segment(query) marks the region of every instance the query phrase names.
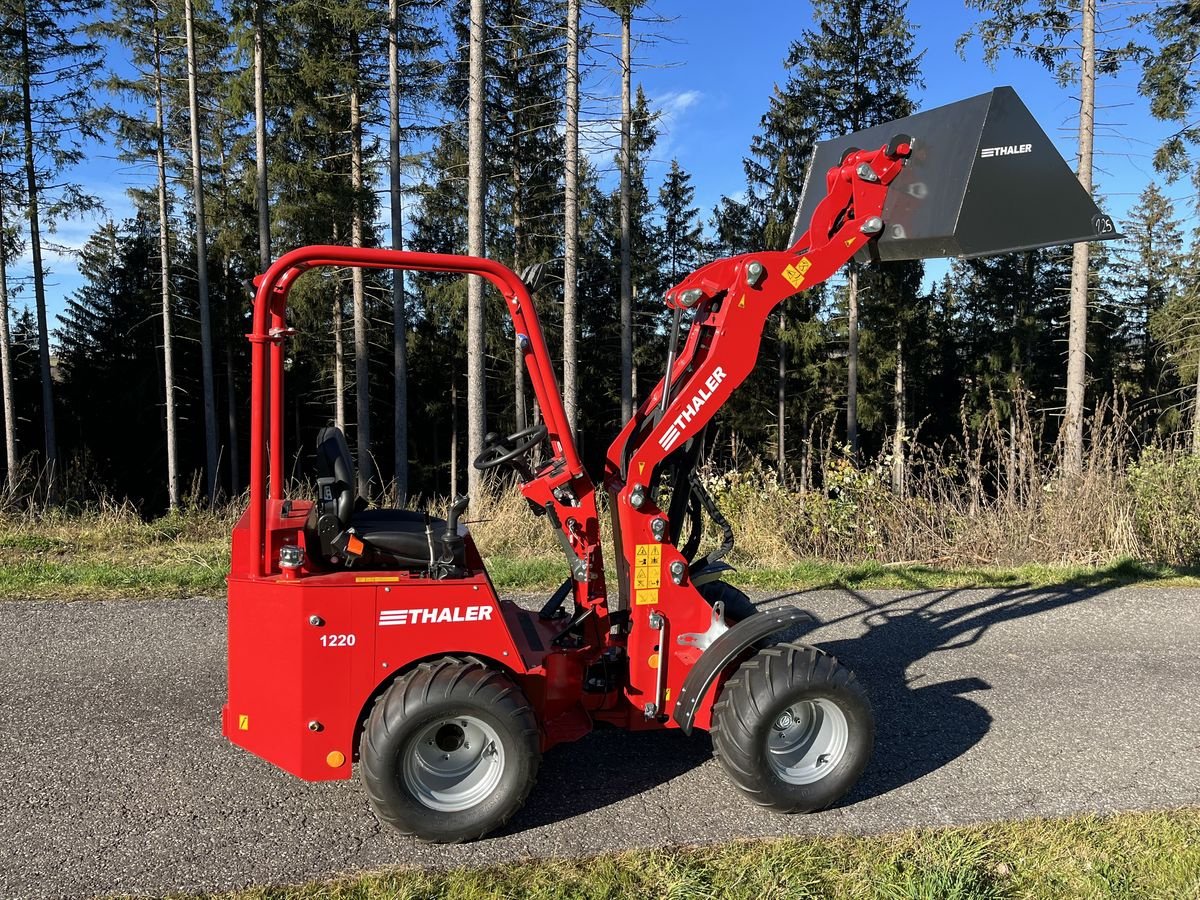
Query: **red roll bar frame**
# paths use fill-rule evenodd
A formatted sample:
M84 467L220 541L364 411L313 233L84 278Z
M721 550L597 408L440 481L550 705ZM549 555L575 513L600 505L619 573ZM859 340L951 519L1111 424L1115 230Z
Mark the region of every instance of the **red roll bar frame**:
M289 290L300 275L313 268L337 266L475 275L486 279L500 291L517 332L529 338L523 355L556 459L563 467L555 471L569 480L586 477L569 428L553 366L535 309L524 283L516 274L500 263L476 257L315 244L281 256L265 273L255 278L256 292L251 333L247 336L252 346L249 524L258 577L271 572L271 564L266 558L265 534L267 501L283 498L283 395L284 341L291 333L286 325L286 307ZM264 442L265 410L269 409L270 439ZM265 349L270 347L268 380Z

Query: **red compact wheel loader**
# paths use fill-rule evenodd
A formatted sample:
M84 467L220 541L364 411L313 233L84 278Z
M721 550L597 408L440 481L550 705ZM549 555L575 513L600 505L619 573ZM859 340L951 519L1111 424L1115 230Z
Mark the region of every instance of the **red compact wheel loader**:
M871 754L874 732L869 699L850 671L817 648L779 639L807 614L788 606L758 610L722 578L734 536L694 471L710 422L754 366L767 316L783 300L826 280L848 261L979 255L1116 236L1110 219L1102 216L1011 88L992 92L816 146L791 248L720 259L695 271L665 295L673 316L665 374L610 446L602 480L614 536L606 570L595 485L578 456L530 292L518 276L499 263L473 257L314 245L287 253L258 278L253 312L249 507L234 530L228 593L228 695L222 727L229 740L305 780L347 779L355 762L378 817L402 832L440 843L480 838L510 818L532 790L543 751L586 734L598 721L628 729L706 729L731 780L755 803L783 812L814 811L835 802L855 783ZM317 438L317 497L285 497L283 401L288 290L306 270L331 266L472 274L487 279L504 299L544 422L502 439L492 434L475 467L515 469L532 510L545 515L565 556L567 579L537 612L497 596L471 535L459 521L467 500L460 497L444 520L396 509L369 509L356 495L353 461L340 430L325 428ZM724 533L715 551L697 554L706 517ZM530 459L539 444L548 449L535 469Z

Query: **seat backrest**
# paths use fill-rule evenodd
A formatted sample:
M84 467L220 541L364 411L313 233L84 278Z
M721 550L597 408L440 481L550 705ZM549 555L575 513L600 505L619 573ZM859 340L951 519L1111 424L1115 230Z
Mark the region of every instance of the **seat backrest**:
M318 501L323 504L332 501L333 511L343 528L349 526L355 503L355 485L353 461L345 437L340 428L330 426L321 429L317 436L316 459L319 478L329 484L331 493L329 497L321 496Z

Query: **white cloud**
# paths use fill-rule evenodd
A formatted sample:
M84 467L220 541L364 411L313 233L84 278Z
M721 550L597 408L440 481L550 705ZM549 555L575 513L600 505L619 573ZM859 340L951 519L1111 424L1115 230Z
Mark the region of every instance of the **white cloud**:
M650 108L658 114L655 122L658 138L650 163L652 170L665 169L671 158L680 154L685 145L678 139L689 115L704 100L704 95L698 90L674 90L649 97ZM614 159L620 148L620 129L619 108L607 116L583 121L580 126L580 148L594 167L602 173L615 174Z

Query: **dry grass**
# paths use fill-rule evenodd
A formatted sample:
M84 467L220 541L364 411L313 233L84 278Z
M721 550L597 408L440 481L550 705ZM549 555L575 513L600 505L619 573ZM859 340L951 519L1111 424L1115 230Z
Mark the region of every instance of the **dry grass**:
M718 471L711 462L700 474L734 528L737 541L730 561L743 569L741 581L761 586L816 585L892 586L896 580L941 587L1004 585L1016 578L1042 585L1084 576L1089 568L1119 573L1123 580L1160 580L1195 574L1200 558L1200 457L1169 447L1135 448L1127 436L1135 432L1115 407L1104 407L1093 422L1084 472L1065 479L1050 460L1037 456L1041 432L1023 413L1007 424L991 419L946 446L931 448L911 442L901 467L888 455L860 464L832 443L814 455L807 484L781 477L756 459L743 459L732 470ZM228 534L244 501L209 512L193 497L179 513L146 523L131 505L100 499L72 509L12 503L0 524L0 597L169 596L222 593L228 565ZM474 502L469 523L498 588L540 588L560 582L567 570L545 517L535 516L512 482L492 481ZM414 504L440 515L449 503L443 498ZM607 544L609 524L601 493L601 526ZM294 496L312 496L311 486L296 485ZM711 547L718 537L710 526L703 548Z
M1065 478L1051 457L1039 456L1040 431L1024 414L1003 425L993 418L946 445L933 448L910 442L897 479L896 460L886 454L861 465L853 462L844 448L828 447L820 457L815 488L782 483L777 473L750 459L731 472L707 472L704 478L738 533L735 562L753 566L782 566L801 558L850 563L920 564L947 568L1024 566L1035 564L1066 566L1106 566L1127 558L1158 565L1189 567L1200 561L1200 458L1176 448L1153 447L1139 452L1128 436L1134 432L1118 407L1103 405L1091 422L1089 448L1081 474Z

